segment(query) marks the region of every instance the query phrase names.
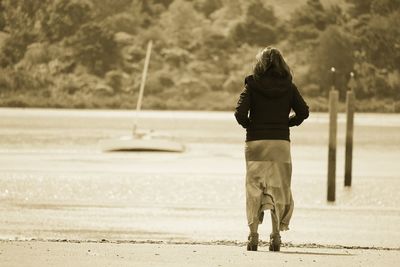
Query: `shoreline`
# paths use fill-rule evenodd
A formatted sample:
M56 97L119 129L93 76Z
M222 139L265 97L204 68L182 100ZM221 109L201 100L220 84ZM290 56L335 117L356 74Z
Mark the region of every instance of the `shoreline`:
M102 109L125 110L135 110L135 104L128 101L120 101L124 96L99 97L94 95L81 95L85 99L79 101L72 99L70 95L64 95L64 102L57 99L38 97L31 95L19 95L17 96L4 96L0 103L0 107L5 108L13 108L68 109L95 110ZM228 111L233 110L237 100L236 95L222 96L223 102L212 102L210 106L203 103L191 102L188 104L184 102L177 102L171 105L160 105L160 99L152 97L146 100L147 105L143 108L150 109L155 109L167 111L185 111L190 109L197 111ZM355 107L355 111L359 113L377 113L400 114L399 102L390 98L374 98L373 100L365 98L363 99L356 99ZM306 97L306 100L312 112L329 112L328 99L327 95L322 97ZM338 110L345 113L346 107L345 100L338 101ZM127 97L133 96L128 94Z
M5 243L11 243L15 242L26 243L38 242L45 243L60 243L79 244L83 243L92 244L129 244L142 245L146 244L153 245L179 245L220 246L226 246L245 247L247 243L246 241L229 240L195 241L183 241L161 240L111 240L107 239L95 240L63 239L47 239L34 238L30 239L0 239L0 244ZM353 246L334 244L334 245L311 243L301 243L283 242L281 246L283 248L296 248L319 249L336 249L340 250L344 249L359 250L377 250L396 251L400 251L400 247L387 247L365 246ZM260 240L259 245L261 247L269 247L269 242Z

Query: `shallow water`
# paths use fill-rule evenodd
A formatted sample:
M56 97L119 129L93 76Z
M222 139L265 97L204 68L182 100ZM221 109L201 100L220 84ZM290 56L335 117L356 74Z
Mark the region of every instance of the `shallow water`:
M103 111L32 109L0 109L0 238L95 239L213 240L218 239L245 240L247 231L245 214L243 132L235 123L232 112L141 112L139 123L141 129L153 129L156 134L167 135L185 143L187 150L183 153L137 152L129 153L103 153L98 141L130 134L134 113L130 111ZM400 146L400 115L384 114L356 114L353 175L353 187L343 188L344 148L344 114L339 115L337 178L337 201L333 204L326 203L327 133L328 114L315 113L301 126L291 131L293 170L292 187L295 203L295 211L290 231L284 234L284 240L299 243L311 242L333 244L400 247L400 195L399 158ZM267 237L270 225L260 227Z

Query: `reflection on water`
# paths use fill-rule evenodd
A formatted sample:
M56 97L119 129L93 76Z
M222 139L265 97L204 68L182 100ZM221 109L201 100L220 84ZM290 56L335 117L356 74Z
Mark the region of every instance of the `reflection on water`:
M246 236L244 180L243 130L236 125L231 112L145 112L140 116L141 128L152 129L161 134L167 134L184 142L188 148L185 153L104 153L99 150L98 143L101 139L116 138L130 133L132 111L85 111L2 109L0 119L0 182L1 238L15 238L128 239L172 239L183 240L242 239ZM354 244L398 246L400 238L381 240L382 233L375 230L385 224L383 231L400 234L400 210L396 204L400 202L398 167L396 161L400 145L400 115L357 114L355 127L354 168L353 185L351 189L343 188L344 123L340 116L338 137L337 202L331 206L326 203L327 114L314 114L302 127L292 129L293 191L296 207L291 231L286 234L286 241L301 242L343 243L348 240L343 235L355 235ZM316 228L324 235L314 233ZM369 223L360 226L360 221Z

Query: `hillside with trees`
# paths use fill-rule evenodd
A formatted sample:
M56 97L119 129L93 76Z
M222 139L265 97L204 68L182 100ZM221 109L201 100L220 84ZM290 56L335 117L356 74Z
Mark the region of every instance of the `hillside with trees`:
M243 85L244 77L251 73L255 55L264 46L273 45L281 49L293 71L295 81L314 111L325 111L327 107L327 95L333 81L330 69L333 65L337 70L334 81L342 100L349 85L350 72L355 72L355 80L351 84L358 100L357 107L358 111L400 112L400 0L344 0L340 1L306 0L300 1L224 0L0 0L0 106L21 107L110 108L131 108L135 107L148 41L152 40L154 44L145 92L144 109L232 110Z

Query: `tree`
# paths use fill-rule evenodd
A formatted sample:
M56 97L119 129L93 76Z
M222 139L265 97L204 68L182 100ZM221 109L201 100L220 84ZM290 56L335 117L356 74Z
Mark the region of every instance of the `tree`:
M1 32L4 28L6 24L5 18L4 16L5 8L3 4L2 0L0 0L0 30Z
M327 25L325 9L319 0L308 0L305 5L295 11L291 17L290 21L291 27L302 26L306 25L311 26L321 31L325 29Z
M363 35L359 35L359 45L366 54L366 60L372 63L377 67L391 70L396 69L400 69L400 51L399 47L400 43L400 10L387 16L373 16L367 25L367 28L363 31Z
M388 15L393 12L397 10L397 11L400 10L400 1L398 0L373 0L371 3L371 13L376 14L378 14L384 16Z
M5 41L1 48L0 55L0 67L7 67L17 63L23 58L27 49L28 45L35 41L35 35L31 33L27 32L22 32L20 33L12 33Z
M345 91L347 87L348 76L351 71L353 71L353 66L355 61L354 56L354 51L352 47L352 38L338 26L329 26L320 36L318 40L319 45L315 51L309 57L311 79L319 84L323 92L327 92L330 88L333 82L340 92L340 96L343 100ZM331 67L335 67L336 71L334 82L332 79Z
M118 60L119 56L116 43L113 38L113 34L109 32L99 25L95 24L86 24L80 28L76 34L68 41L69 46L74 49L74 59L79 63L87 67L89 71L97 75L102 75L113 67Z
M398 26L400 22L400 5L399 1L385 0L382 1L372 1L370 11L362 16L359 17L352 22L350 29L355 37L355 47L361 56L358 60L363 60L373 64L377 67L391 70L400 69L400 52L397 45L400 43L400 31Z
M357 84L356 88L357 96L361 98L374 97L395 97L398 86L398 79L392 77L398 76L400 65L400 51L398 48L400 41L400 31L398 26L400 23L400 1L396 0L369 0L367 1L355 0L346 1L352 4L349 11L351 15L356 16L348 24L354 39L354 46L356 50L354 68L357 74Z
M157 21L163 12L164 13L174 1L175 0L140 0L139 3L140 1L141 10L144 16L143 17L143 26L148 27L158 22Z
M388 75L384 72L372 64L365 61L360 61L355 64L354 68L357 74L357 83L354 89L358 98L363 99L374 97L377 98L381 98L396 97L396 88L398 92L398 83L392 86L388 83Z
M5 67L10 66L19 62L24 56L28 45L36 41L38 33L37 23L39 20L41 12L45 9L48 0L39 1L21 0L0 0L0 30L10 33L9 35L2 45L0 53L0 66Z
M194 3L194 7L201 12L207 17L208 17L214 12L219 9L223 7L223 2L220 0L195 0Z
M139 29L142 22L141 18L138 16L133 16L128 13L125 12L121 13L117 13L119 14L112 15L103 20L103 21L102 25L112 32L116 33L119 32L123 32L131 34L137 34L138 30Z
M181 48L184 48L190 50L195 48L199 44L202 33L206 26L208 22L201 13L197 12L194 8L192 4L186 1L182 0L175 0L169 7L167 12L164 13L161 17L159 23L164 30L165 34L168 38L170 45L175 45Z
M295 47L304 49L305 48L313 49L318 43L317 41L319 36L329 25L336 24L343 18L342 10L337 6L331 6L330 8L326 9L319 0L308 0L305 5L295 10L291 17L290 17L288 29L289 35L289 41L296 46Z
M250 3L246 9L245 16L243 20L237 24L232 33L233 38L236 42L241 43L245 42L251 45L266 46L273 43L277 42L277 24L278 20L275 14L273 7L270 6L266 7L261 0L257 0Z
M25 0L2 0L1 4L2 8L1 16L3 16L4 20L4 28L6 32L13 33L28 32L32 34L36 31L36 23L39 19L40 15L45 8L48 4L50 0L37 1Z
M48 7L41 20L41 27L44 34L46 38L52 42L59 41L66 37L74 35L79 28L84 24L90 21L93 15L92 12L92 3L88 0L56 0L53 4Z
M371 5L371 4L373 0L346 0L347 3L351 5L350 6L348 10L349 14L353 17L357 17L361 15L370 13Z
M140 2L136 0L91 0L93 8L93 12L96 19L100 21L103 20L109 16L110 16L124 12L126 12L131 8L132 2Z
M345 0L350 6L348 10L349 14L353 17L358 17L364 15L369 15L373 14L385 16L395 11L400 9L400 0Z

